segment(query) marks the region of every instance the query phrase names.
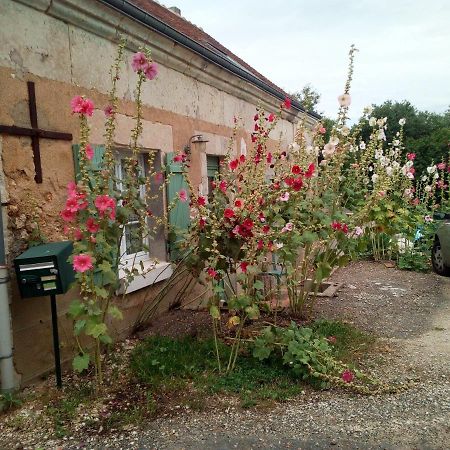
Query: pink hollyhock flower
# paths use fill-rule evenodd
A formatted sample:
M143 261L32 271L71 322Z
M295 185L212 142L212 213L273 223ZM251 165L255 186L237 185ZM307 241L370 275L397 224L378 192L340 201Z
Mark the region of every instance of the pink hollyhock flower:
M163 178L163 173L161 172L157 172L154 176L155 181L158 183L162 182Z
M215 277L216 279L217 273L218 275L217 271L210 267L210 268L207 269L207 273L210 277L214 279Z
M420 201L419 198L416 198L412 200L412 204L415 206L419 205Z
M219 189L224 193L226 193L227 186L227 182L224 180L222 180L219 184Z
M240 208L242 208L243 204L243 201L240 199L236 199L234 203L235 207Z
M238 166L239 162L236 158L235 160L230 161L229 166L230 170L234 171Z
M74 195L73 197L69 197L66 202L66 210L72 212L70 213L75 213L79 210L79 206L77 198Z
M82 113L84 101L83 97L79 96L75 96L71 101L70 104L72 109L72 113L76 113L78 114Z
M363 229L361 227L357 226L356 226L354 230L354 236L357 237L361 236L363 233Z
M424 218L425 222L433 222L433 219L430 215L426 215Z
M114 109L112 105L107 105L104 109L104 113L106 117L111 117L113 115Z
M279 198L279 200L284 202L288 201L290 196L289 192L286 192L282 194Z
M92 258L89 254L80 254L75 256L74 255L73 266L75 271L78 272L85 272L89 270L93 269L93 265Z
M206 204L206 198L202 196L199 196L197 200L197 204L200 206L205 206Z
M182 152L174 157L173 160L175 162L185 162L187 158L187 156L186 154Z
M88 99L83 99L83 102L79 112L81 115L92 116L94 108L94 104L92 100Z
M91 145L89 144L88 144L85 149L86 157L88 160L92 160L94 155L94 151Z
M351 102L351 98L349 94L343 94L338 97L339 106L346 107L350 106Z
M97 196L94 202L94 203L96 207L102 215L106 212L107 209L110 209L115 207L115 200L110 197L108 196L110 195L101 195Z
M146 55L142 52L138 52L133 55L131 64L132 68L135 72L144 71L148 66L148 61Z
M326 132L326 128L322 126L322 127L319 128L319 133L321 134L325 134Z
M224 211L224 217L229 219L233 217L234 217L235 213L234 212L231 208L226 208Z
M407 159L411 161L412 161L416 158L416 154L414 153L407 153Z
M302 172L301 168L297 165L294 165L291 170L293 174L297 174L296 175L303 173Z
M202 216L199 220L199 228L202 229L205 227L206 223L206 219L203 217Z
M293 227L293 224L289 222L287 223L286 224L284 228L286 228L287 231L292 231Z
M77 228L77 229L74 230L74 239L78 241L82 239L83 235L81 230Z
M442 162L437 164L437 168L440 170L444 170L446 168L446 164Z
M249 264L248 262L241 262L240 265L240 269L243 270L241 271L245 273L247 272L247 268Z
M89 217L86 222L86 226L87 230L91 233L97 233L100 227L99 226L92 217Z
M64 209L60 214L62 218L65 222L72 222L74 221L76 216L76 212L68 211L70 210Z
M157 76L158 72L158 65L155 63L151 63L144 69L144 73L146 77L148 80L152 80Z
M327 339L327 341L331 344L335 344L337 342L337 338L334 336L329 336Z
M275 115L272 113L270 113L267 119L269 122L273 122L275 118Z
M291 107L291 99L287 97L286 97L282 105L281 104L281 108L283 108L290 109Z
M354 376L353 372L347 369L342 373L341 377L342 379L345 383L350 383L354 380Z
M72 181L67 184L67 190L69 195L71 196L76 195L77 191L77 186L75 182L73 181Z
M179 196L180 201L185 202L187 202L188 199L187 192L185 189L181 189L178 193L178 198Z
M260 221L260 222L264 223L266 220L263 212L260 212L258 216L258 217Z

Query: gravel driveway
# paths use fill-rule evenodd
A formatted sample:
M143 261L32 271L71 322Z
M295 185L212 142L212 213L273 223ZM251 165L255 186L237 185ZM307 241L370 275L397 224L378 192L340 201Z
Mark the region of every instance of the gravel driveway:
M386 380L414 380L414 386L402 393L369 397L352 395L334 391L308 393L268 411L243 410L231 405L226 411L208 412L185 411L175 417L163 417L149 424L145 430L132 430L106 440L94 437L86 442L73 442L66 448L178 449L323 449L330 448L355 449L450 449L450 280L431 274L421 274L399 271L379 263L358 262L333 274L333 281L343 281L344 287L335 299L320 299L317 309L317 316L344 318L383 337L382 342L386 349L376 362L378 375Z

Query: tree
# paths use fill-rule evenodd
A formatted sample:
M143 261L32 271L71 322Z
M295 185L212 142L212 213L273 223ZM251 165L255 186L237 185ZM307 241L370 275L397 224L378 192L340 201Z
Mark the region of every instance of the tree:
M291 98L292 98L300 102L305 109L305 110L315 112L319 114L316 108L321 96L310 84L306 84L301 91L293 92L295 93L290 94Z

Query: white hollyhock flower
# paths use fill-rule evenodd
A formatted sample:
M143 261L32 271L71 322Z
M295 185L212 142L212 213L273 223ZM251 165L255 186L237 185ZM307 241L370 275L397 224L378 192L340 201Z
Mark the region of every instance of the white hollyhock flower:
M377 181L379 177L377 174L373 174L371 178L372 182L375 184Z
M371 115L373 111L373 107L371 106L366 106L363 111L365 114L370 115Z
M336 136L332 136L330 139L329 143L334 146L338 145L339 144L339 140Z
M398 170L400 167L400 163L396 161L393 161L392 163L392 167L396 170Z
M432 186L428 185L426 186L425 186L424 190L427 192L431 192L432 190Z
M386 116L385 118L381 118L377 120L377 122L378 126L383 127L387 120Z
M408 188L404 190L404 196L407 197L411 197L412 195L412 190L409 188Z
M435 173L434 173L433 177L434 179L438 179L439 178L439 174L437 172Z
M300 148L299 144L298 144L295 142L294 142L290 144L289 147L290 150L298 151Z
M341 132L343 136L348 136L350 132L350 128L346 126L344 126L341 128Z
M376 125L377 121L378 120L374 117L370 117L369 121L369 125L373 127Z
M330 143L329 143L325 145L322 153L325 158L331 157L334 154L335 150L335 146Z
M412 179L414 179L414 174L410 172L409 172L406 174L407 178Z
M421 179L423 182L427 181L428 177L425 175L424 176L423 175Z
M343 94L338 97L338 101L341 107L348 107L351 103L351 98L349 94Z
M386 140L386 136L384 130L382 129L381 128L378 132L378 139L380 140L384 140L384 141Z
M407 168L411 168L414 164L414 162L410 160L408 160L405 164L405 165Z
M391 166L387 166L386 168L386 172L389 177L392 176L393 172L393 168Z
M306 153L310 155L314 153L314 147L312 145L308 145L305 149Z
M430 175L431 174L435 173L436 169L436 166L435 165L427 167L427 171Z
M396 140L393 141L393 145L396 146L400 145L400 141L396 139Z
M399 125L402 126L404 126L406 122L406 119L405 118L401 118L399 121Z
M362 151L363 150L367 147L366 146L365 142L361 141L363 142L360 142L359 147Z

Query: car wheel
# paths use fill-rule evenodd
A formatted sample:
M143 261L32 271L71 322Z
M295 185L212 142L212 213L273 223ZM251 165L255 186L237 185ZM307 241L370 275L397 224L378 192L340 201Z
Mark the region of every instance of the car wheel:
M433 269L437 274L445 276L450 276L450 268L445 265L441 246L440 241L436 239L432 248L432 265Z

